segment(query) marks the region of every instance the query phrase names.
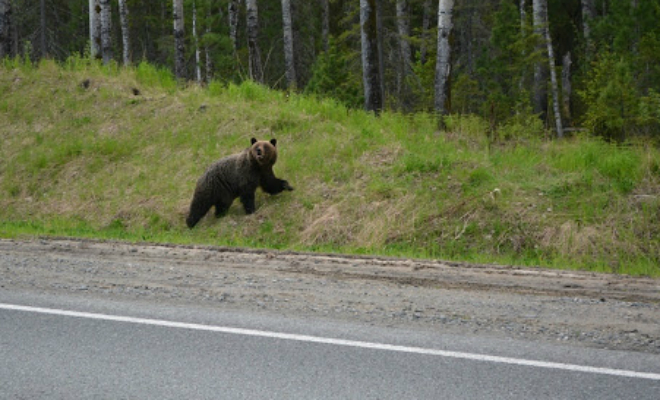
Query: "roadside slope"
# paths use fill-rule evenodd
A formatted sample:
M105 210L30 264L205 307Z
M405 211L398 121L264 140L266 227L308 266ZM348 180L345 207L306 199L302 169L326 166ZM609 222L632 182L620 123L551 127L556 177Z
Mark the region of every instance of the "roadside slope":
M208 87L178 86L169 73L144 63L131 69L106 66L77 57L61 64L46 60L37 65L5 59L0 71L0 237L31 237L47 235L174 243L383 255L576 269L660 277L660 149L643 143L619 146L586 136L558 141L545 140L535 117L521 125L500 127L503 141L489 143L486 123L474 116L450 116L445 131L438 130L436 117L426 114L405 115L383 112L379 117L326 100L275 91L248 81L239 85L211 82ZM246 216L237 201L220 221L208 215L193 231L184 222L196 180L217 158L246 149L251 138L277 138L280 155L274 172L289 181L297 190L271 197L257 191L257 213Z
M513 337L614 349L629 349L660 354L660 280L589 273L450 263L437 261L313 254L212 247L161 245L62 239L44 239L33 241L0 240L0 290L74 293L80 296L100 296L106 298L132 298L163 303L193 303L226 309L241 309L306 317L338 319L356 319L378 325L409 327L461 334L470 333L500 337Z

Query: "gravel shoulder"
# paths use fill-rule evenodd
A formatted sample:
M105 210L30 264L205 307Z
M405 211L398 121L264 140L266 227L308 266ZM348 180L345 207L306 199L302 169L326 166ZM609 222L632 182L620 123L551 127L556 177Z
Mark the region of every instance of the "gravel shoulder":
M380 326L403 326L456 334L470 334L564 343L593 347L637 351L660 354L660 280L647 278L568 271L454 263L441 261L349 256L212 247L139 244L69 239L41 239L32 241L0 240L0 290L9 291L67 292L82 296L149 300L172 303L196 303L226 309L285 314L303 317L359 321Z

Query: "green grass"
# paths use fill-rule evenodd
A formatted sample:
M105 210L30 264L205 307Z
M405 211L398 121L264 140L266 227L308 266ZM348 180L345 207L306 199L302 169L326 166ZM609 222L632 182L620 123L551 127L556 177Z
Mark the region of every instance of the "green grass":
M446 259L660 276L660 151L648 143L616 145L585 136L555 142L542 139L536 119L523 118L501 129L499 142L489 143L486 122L475 117L453 116L446 119L447 131L438 131L434 116L424 114L406 115L384 112L380 117L350 109L334 101L274 91L253 83L223 85L214 81L207 88L178 84L168 71L143 63L133 68L106 67L82 58L73 58L60 65L48 60L37 65L21 60L4 60L0 66L0 237L69 236L139 241L218 245ZM252 136L262 139L277 138L280 156L274 172L290 181L297 190L272 197L258 192L256 214L245 216L238 200L220 221L210 215L191 231L184 222L196 180L210 163L221 157L244 149ZM80 84L88 78L88 89Z

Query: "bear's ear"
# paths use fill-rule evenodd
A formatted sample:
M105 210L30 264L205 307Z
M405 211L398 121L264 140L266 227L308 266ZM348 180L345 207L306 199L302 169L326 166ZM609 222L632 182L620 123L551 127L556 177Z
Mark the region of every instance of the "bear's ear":
M253 144L257 142L257 139L253 137L252 139L251 137L251 145L255 145Z
M277 142L277 140L275 139L271 139L270 142L274 147L276 146Z

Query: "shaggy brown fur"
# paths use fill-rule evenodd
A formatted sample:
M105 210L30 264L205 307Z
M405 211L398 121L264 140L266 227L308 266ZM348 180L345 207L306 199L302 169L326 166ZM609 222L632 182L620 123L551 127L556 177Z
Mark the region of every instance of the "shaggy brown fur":
M186 222L189 228L193 228L211 207L215 206L215 216L219 217L225 214L234 200L239 196L247 215L255 212L255 194L257 187L272 195L277 194L285 190L294 190L287 181L275 177L272 168L277 159L276 138L269 141L258 141L252 137L250 147L239 153L221 159L208 168L197 183Z

